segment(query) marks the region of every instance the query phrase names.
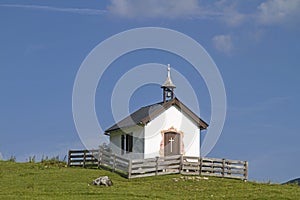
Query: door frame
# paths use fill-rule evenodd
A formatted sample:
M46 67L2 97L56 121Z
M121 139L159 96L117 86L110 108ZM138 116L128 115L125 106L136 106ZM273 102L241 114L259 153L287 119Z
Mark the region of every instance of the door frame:
M184 146L183 139L184 133L182 131L178 131L177 129L172 126L168 129L164 130L161 131L161 135L162 139L160 145L160 149L159 153L160 157L164 157L165 156L164 153L164 147L165 143L164 139L165 137L165 133L172 132L173 132L179 135L179 153L183 155L185 154L184 150Z

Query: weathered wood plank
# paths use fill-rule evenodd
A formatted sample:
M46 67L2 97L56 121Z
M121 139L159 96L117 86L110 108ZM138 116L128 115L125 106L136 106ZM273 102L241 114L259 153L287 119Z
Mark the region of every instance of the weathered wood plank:
M103 160L108 160L106 161L111 160L113 160L111 159L113 158L104 156L100 159Z
M111 157L112 155L112 153L108 152L102 152L103 157L104 156Z
M157 171L172 169L172 170L177 169L179 170L180 166L180 164L176 164L178 165L162 166L158 166L156 169L156 166L149 168L142 168L134 169L132 168L131 172L132 174L141 173L145 173Z
M127 167L119 166L115 166L115 167L116 170L120 170L124 172L127 172L128 170L128 168Z
M156 160L156 158L149 158L147 159L136 159L132 160L132 164L137 163L151 162L155 162Z
M97 163L87 163L86 162L85 167L96 167L97 165Z
M73 158L82 158L83 156L83 154L79 154L81 155L77 154L75 155L70 155L71 160Z
M112 157L111 153L110 155L104 154L100 155L105 158L112 158Z
M82 167L82 164L71 164L70 167Z
M76 163L80 162L80 163L84 162L84 159L82 158L80 159L73 160L69 161L72 163Z
M232 160L227 160L226 158L226 162L227 162L231 164L245 164L246 161Z
M120 166L124 166L128 167L128 163L124 163L118 162L116 160L116 165Z
M132 173L131 178L137 178L144 177L155 176L156 173L149 173L145 174L133 174Z
M147 167L152 167L156 166L156 162L146 162L148 163L136 164L132 164L132 168L136 168Z
M225 171L221 168L202 168L201 171L203 172L218 173L222 173Z
M117 160L128 163L129 161L129 159L122 157L121 157L117 155L116 156L116 160Z
M155 172L156 171L156 167L152 167L154 168L142 168L136 169L131 171L132 174L142 173Z
M185 160L189 159L190 160L199 160L199 157L189 156L183 156L184 161Z
M182 166L182 169L185 170L200 170L200 167L198 166Z
M171 161L158 162L159 167L160 166L169 165L176 164L180 164L180 160L169 160Z
M199 175L199 172L190 172L182 171L181 174L184 175Z
M158 172L157 175L161 175L174 174L178 174L179 172L179 170L175 170L173 171L166 171Z
M165 170L172 169L179 169L180 167L180 165L173 165L169 166L158 166L158 170L161 171L159 170L164 170L167 169Z
M110 163L114 161L111 159L102 159L102 162L105 163Z
M185 162L184 160L183 164L185 165L189 165L193 166L200 165L200 162Z
M127 169L126 170L127 172L128 168L128 165L117 163L116 162L116 167L119 167Z
M159 156L159 161L164 161L173 160L177 160L178 158L178 161L181 157L181 155L172 155L174 156L160 157Z
M219 163L207 163L203 162L202 165L204 167L209 167L222 168L223 166L223 164Z
M243 165L226 165L223 167L227 168L234 169L245 169L245 166Z
M126 160L122 160L118 158L116 158L116 162L121 163L128 164L129 162L129 160L124 161Z
M113 165L113 163L105 161L104 159L102 162L104 165L107 165L112 167Z
M216 168L218 169L215 168L211 170L211 172L216 173L222 173L223 171L223 169L221 168Z
M244 175L245 173L245 171L235 170L225 170L225 173L229 174L227 173L232 174L240 174Z
M202 157L203 162L218 162L222 163L223 161L223 159L215 158L208 158L204 157L203 159Z
M201 170L203 172L211 172L209 173L213 172L213 168L202 167Z

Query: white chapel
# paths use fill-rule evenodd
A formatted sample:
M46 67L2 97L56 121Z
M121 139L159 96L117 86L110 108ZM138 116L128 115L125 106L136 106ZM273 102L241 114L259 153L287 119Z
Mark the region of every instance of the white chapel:
M112 152L131 159L143 159L157 157L161 157L181 154L187 156L193 156L200 157L200 138L201 130L208 128L208 124L204 121L178 99L175 95L174 91L176 87L173 83L171 79L170 65L168 65L167 79L161 86L163 93L163 101L143 107L134 112L122 120L118 122L106 130L104 133L110 137L110 145Z

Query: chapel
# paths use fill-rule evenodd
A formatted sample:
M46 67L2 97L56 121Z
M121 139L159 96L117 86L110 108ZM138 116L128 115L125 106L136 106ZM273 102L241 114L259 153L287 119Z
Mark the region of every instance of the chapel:
M169 156L183 154L181 155L199 157L201 156L200 147L200 138L201 131L208 128L208 124L198 116L182 102L176 97L175 92L176 87L171 78L171 72L170 65L167 66L167 77L161 86L162 92L162 101L154 104L145 106L132 113L106 130L105 129L105 134L109 136L110 140L110 146L113 153L132 159L144 159L148 158Z

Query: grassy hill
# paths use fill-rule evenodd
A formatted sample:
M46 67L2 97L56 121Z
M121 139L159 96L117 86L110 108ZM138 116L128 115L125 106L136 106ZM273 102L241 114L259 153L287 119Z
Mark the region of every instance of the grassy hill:
M116 174L103 170L95 169L67 168L60 164L42 163L17 163L5 161L0 161L0 199L247 199L299 199L300 195L300 187L296 185L265 184L228 179L214 178L209 177L209 180L197 179L185 180L188 178L181 178L181 175L172 175L134 179L130 180L123 178ZM112 180L114 184L112 187L94 186L90 184L93 179L107 174Z

